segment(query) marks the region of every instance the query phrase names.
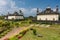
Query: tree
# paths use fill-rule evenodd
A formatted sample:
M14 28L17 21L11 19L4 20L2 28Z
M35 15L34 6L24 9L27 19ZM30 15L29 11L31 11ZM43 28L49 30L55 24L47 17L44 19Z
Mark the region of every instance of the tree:
M33 20L31 19L35 18L33 16L29 16L29 19Z
M21 11L20 9L20 14L23 15L22 9Z

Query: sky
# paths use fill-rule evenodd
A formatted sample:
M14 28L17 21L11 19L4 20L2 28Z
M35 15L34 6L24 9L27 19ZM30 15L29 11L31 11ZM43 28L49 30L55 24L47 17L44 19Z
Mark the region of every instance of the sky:
M16 11L19 12L19 10L23 10L22 11L24 14L24 16L35 16L36 14L36 10L38 7L40 12L46 9L47 6L48 8L48 4L52 9L53 10L55 11L56 7L57 4L59 7L59 12L60 10L60 0L0 0L0 15L4 14L3 15L9 14L8 13L8 12L12 14L12 13Z

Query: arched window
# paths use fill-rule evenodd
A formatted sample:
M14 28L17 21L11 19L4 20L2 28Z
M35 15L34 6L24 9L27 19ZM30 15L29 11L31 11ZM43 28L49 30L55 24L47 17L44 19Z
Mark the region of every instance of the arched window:
M41 18L40 19L41 21Z
M53 21L55 21L55 18L53 18Z
M47 18L46 19L47 21Z

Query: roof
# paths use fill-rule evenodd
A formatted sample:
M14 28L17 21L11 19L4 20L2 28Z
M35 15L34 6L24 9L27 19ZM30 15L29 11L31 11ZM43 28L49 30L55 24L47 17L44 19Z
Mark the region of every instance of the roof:
M24 16L22 15L17 12L12 13L14 14L8 14L8 16Z
M38 13L40 14L36 14L39 15L59 15L59 13Z
M15 12L12 14L10 14L9 11L7 15L5 15L5 17L10 16L23 16L23 14L21 13Z
M52 10L51 10L50 6L49 8L45 8L47 9L39 13L36 14L38 15L51 15L60 14L59 12L55 12Z

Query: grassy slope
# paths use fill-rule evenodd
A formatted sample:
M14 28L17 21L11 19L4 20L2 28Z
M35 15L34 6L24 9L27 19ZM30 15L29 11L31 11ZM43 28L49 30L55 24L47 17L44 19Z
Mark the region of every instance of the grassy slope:
M44 36L42 37L38 37L34 35L33 36L33 31L29 30L20 40L60 40L60 32L59 31L60 29L56 29L59 27L55 28L56 27L51 28L53 27L48 28L44 28L38 27L40 28L37 27L33 27L37 30L37 34L40 34Z

